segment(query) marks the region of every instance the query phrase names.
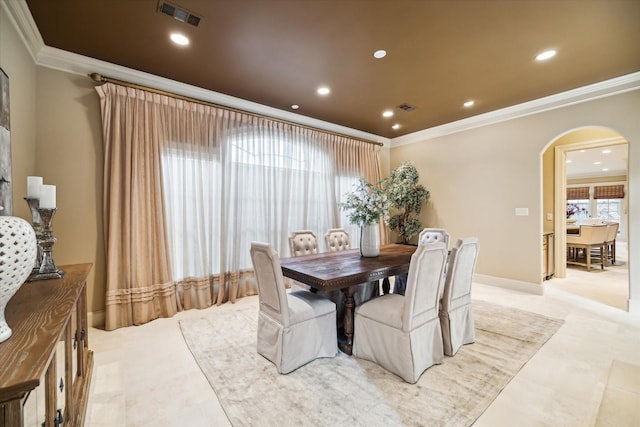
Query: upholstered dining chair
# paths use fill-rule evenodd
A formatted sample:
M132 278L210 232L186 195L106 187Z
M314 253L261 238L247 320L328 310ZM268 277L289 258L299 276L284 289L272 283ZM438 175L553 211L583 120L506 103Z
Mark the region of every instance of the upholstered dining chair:
M605 261L605 242L607 238L608 229L607 225L581 225L579 234L567 234L566 239L566 248L569 253L567 257L567 264L586 265L588 272L591 268L591 251L596 247L599 251L599 260L601 265L601 269L604 269ZM585 263L581 261L580 254L581 250L584 254Z
M449 257L447 273L439 313L443 339L444 355L453 356L462 345L473 343L475 339L475 333L471 299L471 291L473 275L475 270L479 248L478 238L471 237L458 240Z
M435 364L441 363L444 357L441 327L438 314L440 288L442 284L442 274L447 257L447 251L443 242L428 245L419 245L411 258L406 295L390 294L384 295L366 302L355 309L353 356L373 361L389 371L399 376L408 383L415 383L426 369Z
M310 230L298 230L293 232L289 239L291 256L298 256L309 255L318 253L318 244L316 236L314 232Z
M267 243L251 242L251 257L258 285L259 301L257 340L257 352L275 364L280 374L287 374L313 360L322 357L334 357L337 353L336 307L333 302L318 295L304 290L286 292L279 257L276 251Z
M444 242L447 250L449 247L449 234L445 229L437 228L425 228L419 233L418 244L421 245L439 242ZM408 276L406 275L399 275L395 277L394 286L394 293L404 294ZM446 265L445 270L442 275L446 275Z
M440 242L440 241L444 242L448 251L449 245L449 236L448 232L444 229L438 228L424 228L419 235L418 244L420 245L428 243Z
M605 250L607 258L607 262L609 262L614 265L616 261L616 241L619 228L619 223L615 222L608 222L607 225L608 228L607 233L607 237L605 241Z
M329 229L325 235L325 241L328 252L336 252L344 250L347 250L351 248L350 242L350 238L348 233L345 229L341 228L332 228L334 229Z

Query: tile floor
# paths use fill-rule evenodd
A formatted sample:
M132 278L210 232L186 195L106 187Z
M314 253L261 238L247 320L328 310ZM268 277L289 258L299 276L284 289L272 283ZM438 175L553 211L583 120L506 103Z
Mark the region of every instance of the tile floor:
M517 426L625 426L640 425L640 391L637 382L624 380L640 377L640 315L627 313L620 308L626 306L627 278L624 264L604 271L587 273L585 269L570 268L566 279L554 279L546 282L543 297L474 283L474 298L518 308L565 320L565 324L520 371L473 426ZM95 362L86 420L86 426L164 426L226 426L230 425L214 393L185 345L178 324L179 319L202 316L206 310L233 310L242 305L255 303L256 296L242 299L234 305L227 304L202 311L194 310L183 312L170 319L159 319L145 325L108 332L97 329L90 330L90 346L94 352ZM626 252L619 249L621 261Z

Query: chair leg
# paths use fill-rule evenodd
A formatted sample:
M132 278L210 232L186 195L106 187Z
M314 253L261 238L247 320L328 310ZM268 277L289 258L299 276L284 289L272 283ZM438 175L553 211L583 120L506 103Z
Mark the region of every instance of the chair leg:
M585 249L586 253L587 271L590 271L591 267L591 252L590 250L586 250Z
M601 246L600 247L600 255L601 265L601 269L604 270L605 259L604 257L605 253L604 252L604 245L603 245Z

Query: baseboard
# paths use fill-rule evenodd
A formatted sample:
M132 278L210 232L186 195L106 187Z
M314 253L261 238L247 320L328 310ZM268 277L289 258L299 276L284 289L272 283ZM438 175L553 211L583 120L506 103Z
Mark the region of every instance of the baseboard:
M632 298L628 299L628 312L631 313L636 313L640 314L640 299L630 299Z
M90 327L99 328L104 328L105 322L105 311L103 310L99 310L101 311L88 312L87 316L87 320Z
M529 293L539 295L543 295L543 286L540 284L509 279L493 276L478 274L474 274L474 282L492 286L504 288Z

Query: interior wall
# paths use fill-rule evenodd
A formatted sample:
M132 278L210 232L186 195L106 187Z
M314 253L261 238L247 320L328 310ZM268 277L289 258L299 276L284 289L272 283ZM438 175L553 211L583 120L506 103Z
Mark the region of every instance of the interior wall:
M629 143L629 238L631 297L636 305L640 296L640 265L631 262L636 249L633 242L640 242L640 216L632 212L640 212L640 121L636 118L640 107L640 89L627 92L519 118L487 126L402 146L391 147L391 169L405 160L412 160L418 169L422 182L431 192L431 201L421 217L424 226L448 228L454 240L467 236L476 236L480 238L481 248L476 271L479 275L526 283L532 291L538 291L542 282L542 237L543 228L542 161L541 156L551 142L571 130L591 126L605 127L620 133ZM516 208L528 209L528 215L516 216Z
M13 215L23 218L31 222L31 213L25 201L27 183L27 176L36 174L36 91L35 87L36 73L36 67L33 60L18 35L4 10L0 4L0 68L9 76L10 94L10 118L12 169L13 206Z
M37 73L37 170L46 183L57 185L57 211L53 223L53 230L57 240L53 250L56 265L75 264L89 262L94 263L87 284L88 309L92 314L93 325L102 323L103 317L106 276L106 266L103 235L102 204L102 186L103 154L99 97L94 88L94 82L87 76L72 74L38 66Z

